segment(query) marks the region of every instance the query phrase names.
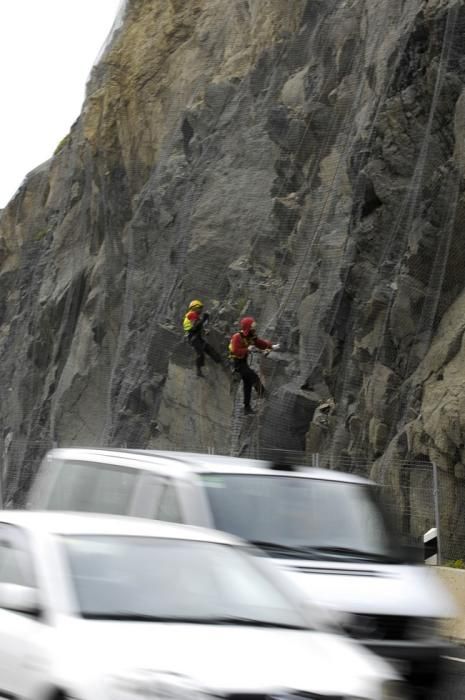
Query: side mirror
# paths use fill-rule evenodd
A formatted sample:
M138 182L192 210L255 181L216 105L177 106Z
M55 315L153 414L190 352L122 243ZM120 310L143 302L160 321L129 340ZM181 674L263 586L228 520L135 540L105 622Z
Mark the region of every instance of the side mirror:
M40 607L39 603L38 592L35 588L16 584L4 583L0 583L0 608L19 613L23 613L38 616L40 613Z

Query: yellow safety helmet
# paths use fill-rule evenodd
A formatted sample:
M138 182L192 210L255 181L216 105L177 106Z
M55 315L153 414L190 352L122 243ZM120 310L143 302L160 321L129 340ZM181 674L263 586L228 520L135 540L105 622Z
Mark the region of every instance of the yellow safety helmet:
M203 303L199 300L195 300L191 301L188 308L191 309L192 309L199 308L197 309L203 308Z

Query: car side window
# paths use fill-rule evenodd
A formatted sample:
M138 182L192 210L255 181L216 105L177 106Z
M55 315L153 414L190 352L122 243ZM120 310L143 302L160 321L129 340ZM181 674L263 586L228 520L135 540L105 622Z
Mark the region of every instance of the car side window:
M114 514L127 515L139 475L139 470L111 464L74 461L70 460L63 463L58 477L55 483L48 505L47 510L68 510Z
M156 519L171 522L183 523L183 519L179 500L173 480L167 480L160 498L159 505L155 517Z
M0 583L9 583L32 587L36 586L32 556L28 547L27 540L16 528L3 525L0 525Z

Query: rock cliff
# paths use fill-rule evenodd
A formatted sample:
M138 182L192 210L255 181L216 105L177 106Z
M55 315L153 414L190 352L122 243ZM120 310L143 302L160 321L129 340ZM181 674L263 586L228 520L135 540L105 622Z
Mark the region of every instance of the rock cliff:
M394 465L417 459L438 463L450 509L449 530L463 520L463 486L465 478L464 345L465 93L465 7L460 0L183 0L128 0L120 24L91 75L82 112L51 160L32 171L0 216L0 383L3 466L7 497L20 502L39 457L53 444L144 446L259 454L273 449L319 452L323 464L373 472L396 485L403 472ZM242 313L255 315L262 335L280 342L283 350L262 360L259 366L271 394L254 418L243 421L234 383L224 369L210 366L205 381L195 378L191 350L183 343L180 322L186 303L195 296L204 299L212 318L211 341L226 353L227 338ZM318 406L330 399L330 417L321 422Z

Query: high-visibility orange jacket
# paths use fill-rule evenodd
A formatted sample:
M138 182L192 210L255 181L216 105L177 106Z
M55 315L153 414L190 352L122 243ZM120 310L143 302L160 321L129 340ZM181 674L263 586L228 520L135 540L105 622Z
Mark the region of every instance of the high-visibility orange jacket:
M272 343L259 337L250 335L246 337L240 332L236 332L231 338L229 345L229 349L230 357L234 359L243 359L247 357L248 353L248 348L253 345L262 350L271 349Z

